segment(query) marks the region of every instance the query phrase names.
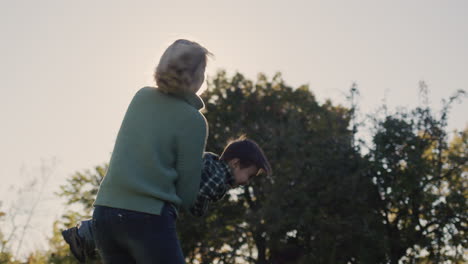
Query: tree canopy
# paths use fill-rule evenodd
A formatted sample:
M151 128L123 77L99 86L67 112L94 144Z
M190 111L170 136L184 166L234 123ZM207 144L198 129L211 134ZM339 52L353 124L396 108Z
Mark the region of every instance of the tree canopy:
M197 218L182 211L176 224L187 263L254 263L258 264L303 263L397 263L400 259L414 263L464 263L463 254L467 247L467 152L468 128L456 135L450 142L447 132L448 104L437 117L427 106L374 118L374 129L372 133L372 143L364 153L355 143L354 109L332 104L331 100L320 104L308 86L292 87L287 85L279 73L270 79L260 74L255 82L238 73L230 77L222 70L215 76L210 78L207 89L202 96L206 104L204 112L209 124L207 151L220 153L229 140L244 135L258 143L267 155L273 168L273 175L255 177L248 187L231 190L223 200L212 205L205 216ZM94 170L75 173L62 188L59 195L65 198L71 209L55 225L48 260L54 263L71 263L68 249L60 237L59 229L73 226L79 221L90 217L93 203L100 182L105 174L106 166L96 166Z

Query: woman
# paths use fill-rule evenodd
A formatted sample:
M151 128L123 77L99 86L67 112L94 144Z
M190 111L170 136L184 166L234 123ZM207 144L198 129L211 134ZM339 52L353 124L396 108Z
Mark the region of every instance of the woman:
M149 87L142 88L137 92L129 106L119 131L107 173L101 185L94 205L93 224L96 245L104 263L168 263L172 264L185 263L176 232L175 223L178 208L182 207L188 209L196 199L201 175L202 157L208 133L206 120L199 110L204 107L203 101L196 95L204 80L204 75L209 52L199 44L188 40L177 40L164 52L156 69L155 76L157 88Z

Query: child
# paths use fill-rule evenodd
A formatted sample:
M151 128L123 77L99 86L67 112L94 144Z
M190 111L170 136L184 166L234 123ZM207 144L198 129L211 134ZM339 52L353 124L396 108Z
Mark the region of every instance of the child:
M250 179L261 171L264 171L267 175L271 173L271 168L269 163L261 148L253 141L242 136L238 139L231 142L227 145L220 157L213 153L205 152L203 156L203 165L200 188L195 204L190 209L191 214L197 216L201 216L205 214L210 203L218 201L225 195L228 190L239 185L244 185L248 184ZM80 262L85 262L86 259L95 257L95 247L92 229L92 220L87 220L81 222L78 226L63 231L62 234L66 242L68 243L73 254Z

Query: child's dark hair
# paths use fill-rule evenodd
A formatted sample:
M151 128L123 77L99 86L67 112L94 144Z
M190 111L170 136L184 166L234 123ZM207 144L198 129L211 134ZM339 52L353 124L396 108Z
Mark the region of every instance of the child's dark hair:
M242 136L237 139L230 141L226 147L221 155L220 159L221 159L227 162L235 158L239 159L240 164L241 168L248 167L254 165L258 168L264 171L267 175L271 175L271 167L262 149L258 145L257 143L252 140L248 139L244 136Z

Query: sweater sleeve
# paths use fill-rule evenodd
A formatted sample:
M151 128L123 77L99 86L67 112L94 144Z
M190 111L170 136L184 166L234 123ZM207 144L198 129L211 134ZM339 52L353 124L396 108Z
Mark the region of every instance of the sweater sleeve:
M187 210L194 204L200 187L202 164L202 156L205 148L207 135L208 134L206 121L201 114L193 118L193 116L183 124L183 128L179 131L176 144L177 156L176 168L178 175L176 186L177 195L182 199L182 207Z

